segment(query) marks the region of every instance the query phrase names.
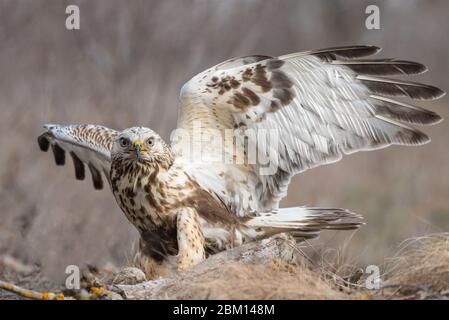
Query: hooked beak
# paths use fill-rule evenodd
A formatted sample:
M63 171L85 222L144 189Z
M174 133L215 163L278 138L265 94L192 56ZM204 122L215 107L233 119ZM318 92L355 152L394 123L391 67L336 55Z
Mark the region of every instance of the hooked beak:
M134 141L133 146L134 144L134 150L137 158L140 158L142 153L149 151L148 149L143 146L139 138L138 140Z
M135 153L137 158L140 158L141 152L141 146L137 144L135 144L134 147Z

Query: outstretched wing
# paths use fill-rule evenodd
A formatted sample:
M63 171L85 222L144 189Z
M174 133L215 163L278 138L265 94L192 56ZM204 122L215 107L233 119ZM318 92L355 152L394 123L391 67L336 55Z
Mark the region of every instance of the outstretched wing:
M37 138L41 151L47 151L51 147L56 165L65 165L66 152L69 153L73 161L76 179L80 180L84 180L85 176L85 164L89 169L95 189L103 189L103 184L102 173L110 182L110 166L111 160L110 151L118 132L112 129L97 125L73 125L65 126L48 124L43 127L48 130Z
M204 163L190 168L191 174L206 188L212 191L240 216L252 211L264 211L276 209L281 198L286 195L287 187L293 175L311 168L340 160L344 154L349 154L361 150L373 150L394 144L403 145L418 145L430 141L425 134L414 128L411 124L427 125L438 122L442 119L434 112L396 100L390 97L405 97L418 100L431 100L443 96L444 92L436 87L407 81L384 78L378 76L419 74L426 71L426 67L418 63L393 59L361 60L354 59L374 54L381 49L373 46L350 46L290 54L278 57L256 56L232 59L209 69L196 76L184 85L180 95L181 105L178 127L190 131L199 126L204 130L214 129L226 136L226 131L233 130L236 138L231 147L247 151L258 150L258 161L241 164L215 163L204 170ZM202 154L219 153L220 142L213 142L202 149ZM185 150L185 141L172 142L176 150ZM231 153L225 142L224 154ZM273 145L267 135L276 137ZM269 163L269 171L261 162Z

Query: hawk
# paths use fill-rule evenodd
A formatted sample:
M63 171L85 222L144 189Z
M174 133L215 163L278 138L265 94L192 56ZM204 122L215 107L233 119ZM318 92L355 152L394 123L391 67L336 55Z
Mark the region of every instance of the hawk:
M140 233L140 248L143 255L154 267L175 256L178 269L184 270L202 261L209 254L278 233L288 232L299 240L313 238L323 229L348 230L362 225L361 216L345 209L310 207L279 208L279 202L286 194L291 178L296 174L318 166L338 161L345 155L364 150L372 150L394 145L421 145L430 141L427 135L412 126L435 124L443 119L435 113L392 97L405 97L417 100L430 100L442 97L445 92L433 86L382 76L419 74L427 71L425 66L415 62L391 59L362 59L379 51L379 47L362 45L331 48L290 54L277 57L255 55L230 59L206 70L189 80L181 89L178 125L169 144L150 128L136 127L118 131L97 125L44 125L46 130L38 139L40 148L45 152L51 147L56 165L64 165L67 151L73 160L76 178L85 179L85 165L90 171L95 189L103 189L103 176L107 181L121 210Z

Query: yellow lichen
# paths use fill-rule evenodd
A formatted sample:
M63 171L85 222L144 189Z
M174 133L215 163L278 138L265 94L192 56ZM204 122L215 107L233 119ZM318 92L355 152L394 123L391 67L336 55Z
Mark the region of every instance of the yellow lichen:
M64 294L60 293L62 294L58 294L55 299L58 300L65 300L65 298Z
M102 288L96 287L92 287L90 290L92 294L97 295L95 296L100 296L104 294L104 289Z
M42 297L40 297L44 300L49 300L50 296L50 293L44 292L46 293L42 293Z

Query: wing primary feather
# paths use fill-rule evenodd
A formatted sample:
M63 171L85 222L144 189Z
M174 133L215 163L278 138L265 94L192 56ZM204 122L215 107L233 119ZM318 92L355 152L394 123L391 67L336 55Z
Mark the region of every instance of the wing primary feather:
M54 156L54 158L56 165L61 166L63 166L65 163L65 151L56 143L52 144L51 145Z
M77 180L84 180L85 176L85 168L83 163L76 154L72 151L70 154L72 158L74 165L75 171L75 175Z
M345 61L337 60L329 62L335 65L341 65L345 66L349 68L355 72L360 74L371 75L398 75L405 74L403 75L420 74L426 72L427 68L422 64L415 62L402 60L384 59L380 59L378 60L349 60Z
M411 105L406 103L397 101L389 98L374 95L370 95L369 99L373 99L375 103L374 103L376 114L380 115L408 123L416 124L427 125L435 124L440 122L444 119L436 113L432 111L416 106Z
M404 81L394 79L382 78L375 77L369 76L358 75L356 78L360 81L372 92L378 94L382 94L390 96L402 96L409 97L413 99L422 100L432 100L440 98L445 95L445 92L438 88L433 86L414 82Z
M317 50L310 53L314 55L330 54L334 54L334 55L346 58L354 58L363 57L375 54L379 52L381 48L371 45L357 45L353 46L333 47Z
M91 173L92 179L93 184L95 189L100 190L103 188L103 181L101 175L101 174L90 162L88 166Z
M65 153L68 152L72 159L74 167L76 180L84 180L86 175L86 170L85 166L88 165L92 178L95 189L103 189L102 172L110 184L111 148L119 132L99 125L84 124L80 125L67 125L47 124L43 127L47 130L36 139L41 150L46 151L51 147L54 155L54 159L57 165L64 165L66 156Z
M330 60L335 60L335 55L344 58L358 58L372 55L377 53L382 49L376 46L370 45L355 45L351 46L333 47L309 51L300 52L284 55L278 58L284 60L288 59L295 58L307 55L314 55L326 60L333 58Z
M37 140L41 151L46 152L49 150L50 144L50 143L47 137L46 138L46 133L44 133L39 136Z
M430 137L421 131L414 128L393 120L384 117L376 114L376 118L396 126L402 128L395 133L395 137L398 142L403 145L422 145L430 142Z

